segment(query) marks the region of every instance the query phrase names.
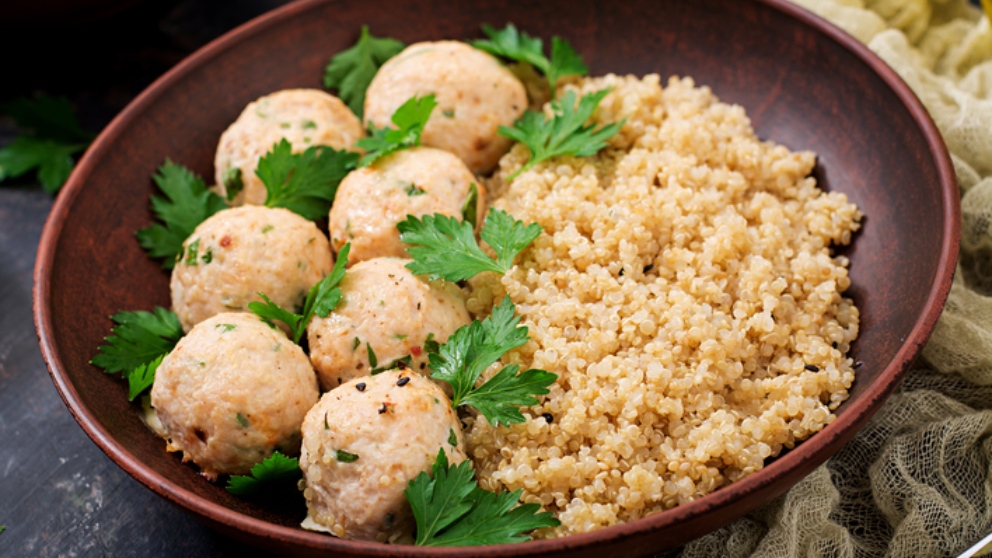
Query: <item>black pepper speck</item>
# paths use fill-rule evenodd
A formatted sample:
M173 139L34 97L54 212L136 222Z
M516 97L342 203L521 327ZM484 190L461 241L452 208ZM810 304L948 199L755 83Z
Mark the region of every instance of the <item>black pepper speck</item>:
M358 383L356 386L356 389L361 392L364 392L366 388L366 385L363 381L362 383Z
M383 402L378 410L378 414L383 414L387 412L387 404Z
M549 425L553 422L553 415L549 413L544 413L542 416Z
M408 377L401 377L396 383L397 386L401 387L406 385L410 382L410 378Z
M816 372L820 371L820 369L818 366L811 364L806 364L804 367L807 371Z

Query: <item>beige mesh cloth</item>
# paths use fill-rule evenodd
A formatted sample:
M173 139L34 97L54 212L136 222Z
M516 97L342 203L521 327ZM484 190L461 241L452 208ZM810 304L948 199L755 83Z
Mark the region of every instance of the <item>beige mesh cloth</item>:
M830 460L781 497L739 521L692 542L673 555L688 557L851 557L874 556L907 557L957 556L992 530L992 33L988 20L965 0L793 0L851 33L894 68L921 99L941 131L952 156L962 196L963 227L960 263L946 308L923 355L897 391L862 431Z

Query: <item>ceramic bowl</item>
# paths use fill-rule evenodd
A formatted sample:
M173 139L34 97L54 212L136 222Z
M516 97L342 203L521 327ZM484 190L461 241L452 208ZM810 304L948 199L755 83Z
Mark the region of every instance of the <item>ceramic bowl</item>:
M637 556L673 547L721 526L781 494L840 448L886 400L920 351L941 313L956 261L959 230L958 193L950 160L939 134L918 100L896 74L852 37L784 0L709 0L600 2L568 0L472 3L449 0L405 0L384 5L360 0L314 0L287 5L226 34L177 66L135 99L103 132L80 162L54 205L40 244L35 275L35 318L43 355L62 398L83 429L110 457L145 486L219 530L267 549L299 555L406 556ZM851 259L849 294L861 310L861 333L852 350L859 366L856 382L833 423L754 474L692 502L640 520L589 533L514 545L432 550L337 539L298 528L306 510L302 498L257 500L237 497L198 476L194 467L182 464L140 421L137 406L126 401L126 385L87 363L112 325L107 317L118 310L169 306L168 275L138 247L133 232L150 223L151 176L166 156L209 178L218 137L250 101L281 88L318 87L328 57L352 45L364 23L376 34L406 41L479 37L482 22L500 26L509 21L539 37L566 36L589 63L592 74L623 73L691 76L726 101L744 106L759 136L795 149L813 149L819 157L815 175L823 188L845 192L866 216L852 246L841 251Z

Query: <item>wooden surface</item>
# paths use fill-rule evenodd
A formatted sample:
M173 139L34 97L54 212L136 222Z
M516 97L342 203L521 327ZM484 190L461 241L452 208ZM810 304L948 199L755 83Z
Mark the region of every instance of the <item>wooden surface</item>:
M0 184L0 526L0 557L161 557L184 556L239 557L263 555L208 529L135 481L115 464L84 434L61 401L42 362L32 321L31 304L32 273L39 236L53 200L31 178ZM0 102L41 91L71 99L88 131L97 132L149 83L202 44L245 21L282 3L278 0L197 1L192 0L148 3L106 19L45 32L47 48L35 52L23 46L38 43L37 32L6 32L0 36L0 52L4 52L4 82ZM12 139L16 131L11 122L0 119L0 147Z

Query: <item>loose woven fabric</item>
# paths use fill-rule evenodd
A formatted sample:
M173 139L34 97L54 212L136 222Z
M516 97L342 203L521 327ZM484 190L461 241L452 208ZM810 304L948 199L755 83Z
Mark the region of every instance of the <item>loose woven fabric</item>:
M963 217L960 262L945 310L923 354L896 393L857 436L826 463L779 498L742 519L686 545L671 556L696 557L775 557L798 556L833 557L916 557L957 556L992 530L992 311L992 33L988 20L965 0L791 0L850 32L890 65L921 99L942 133L953 160L961 192Z

